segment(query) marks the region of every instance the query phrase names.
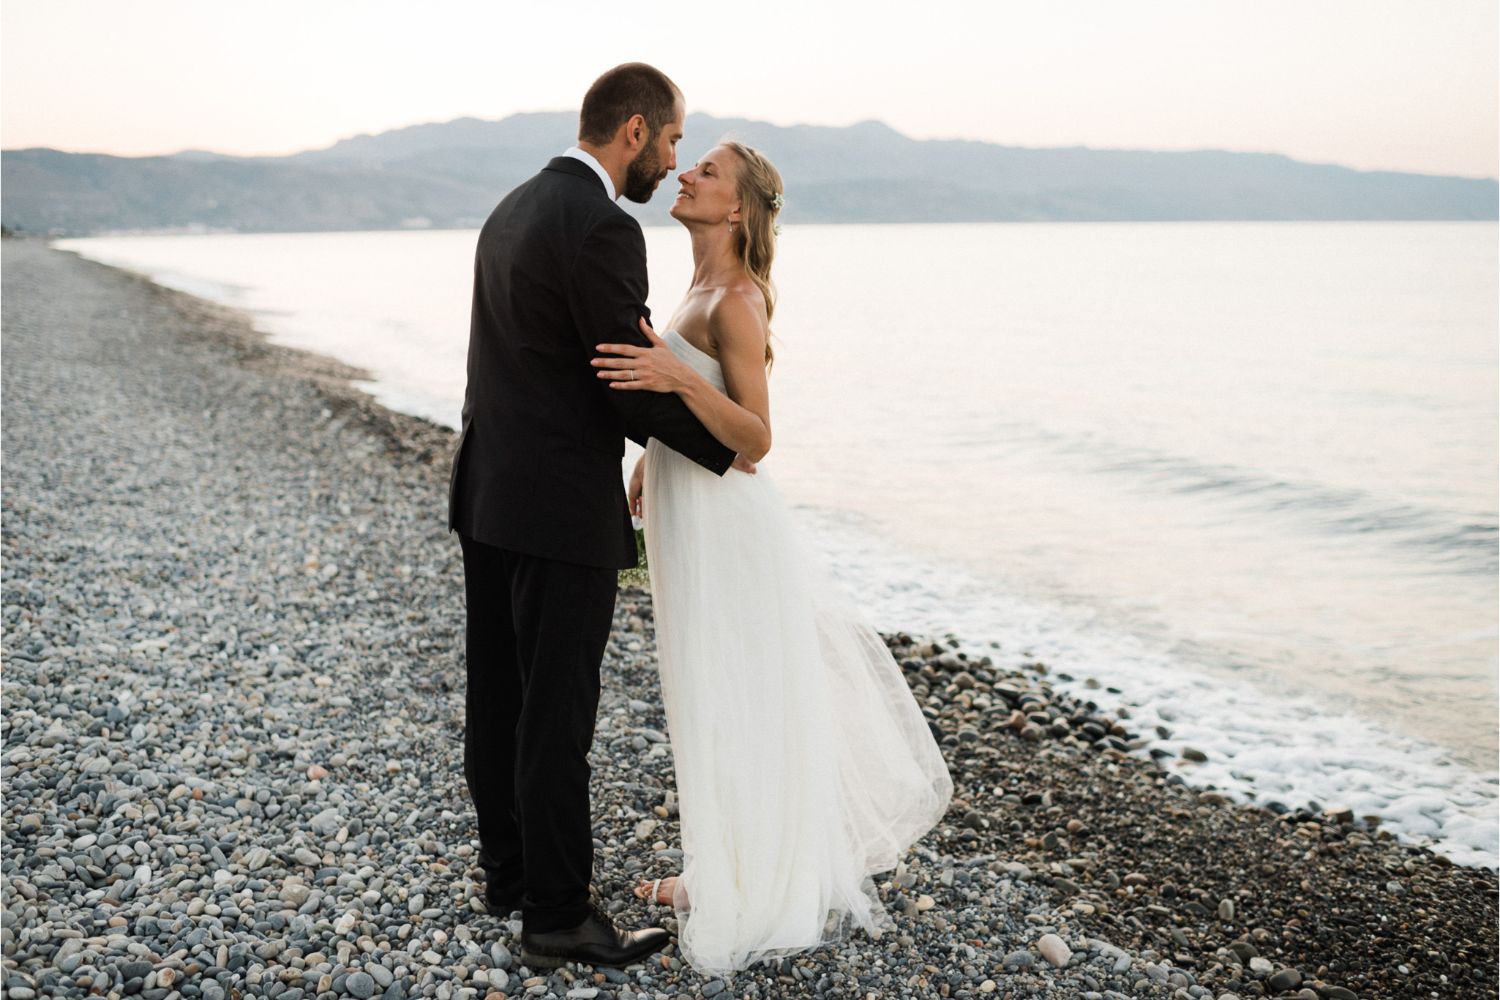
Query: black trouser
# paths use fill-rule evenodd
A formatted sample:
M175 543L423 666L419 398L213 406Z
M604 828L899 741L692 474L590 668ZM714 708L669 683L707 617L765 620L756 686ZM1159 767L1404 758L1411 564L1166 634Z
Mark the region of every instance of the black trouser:
M534 933L577 926L586 916L593 852L587 755L593 739L600 688L600 663L610 631L617 588L617 570L572 564L513 552L460 536L465 570L467 675L464 771L476 814L481 850L479 859L495 895L521 897L525 930Z

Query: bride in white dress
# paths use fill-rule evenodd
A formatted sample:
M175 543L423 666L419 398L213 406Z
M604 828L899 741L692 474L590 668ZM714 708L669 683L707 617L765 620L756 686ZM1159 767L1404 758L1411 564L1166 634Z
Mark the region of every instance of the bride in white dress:
M765 469L715 476L653 439L631 479L630 503L643 520L654 605L661 685L675 763L683 852L682 874L636 890L675 908L681 955L703 974L722 974L835 941L857 926L877 936L891 925L870 876L891 869L910 846L941 819L952 796L952 782L928 725L884 643L819 567ZM725 141L683 174L671 214L692 233L694 280L662 339L641 321L653 348L600 344L596 368L613 390L677 392L712 433L753 463L764 457L771 443L767 378L774 220L782 204L780 175L760 153Z

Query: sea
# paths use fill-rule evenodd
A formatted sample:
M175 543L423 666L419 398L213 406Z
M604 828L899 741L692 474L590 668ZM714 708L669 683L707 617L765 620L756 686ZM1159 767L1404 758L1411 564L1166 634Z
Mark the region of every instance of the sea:
M1043 661L1060 686L1115 711L1170 758L1184 781L1238 800L1379 815L1381 828L1467 864L1498 867L1497 738L1497 543L1497 343L1500 260L1495 222L1189 222L786 226L778 241L771 397L774 448L764 461L821 557L880 629L947 638L1004 666ZM57 241L58 246L248 312L273 341L334 356L367 371L366 389L388 406L455 427L463 399L475 231L115 236ZM682 229L647 228L651 312L663 328L691 278L690 246Z

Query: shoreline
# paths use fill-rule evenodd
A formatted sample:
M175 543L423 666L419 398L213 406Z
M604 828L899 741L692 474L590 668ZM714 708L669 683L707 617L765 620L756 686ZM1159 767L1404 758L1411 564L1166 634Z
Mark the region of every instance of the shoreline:
M1053 690L1044 667L1030 673L1004 670L929 640L887 637L930 717L955 777L955 805L902 869L881 880L882 897L898 919L900 955L910 955L908 974L892 983L862 980L892 974L869 963L889 946L857 938L822 957L785 962L786 973L736 976L735 995L863 995L857 984L886 995L966 995L994 991L998 996L1168 995L1180 987L1248 996L1290 994L1304 982L1319 996L1494 995L1495 873L1456 866L1430 849L1399 844L1342 816L1231 805L1215 792L1197 792L1165 770L1129 754L1129 719L1110 719ZM456 544L445 533L440 515L453 432L421 418L395 413L349 383L363 373L328 358L271 344L239 312L152 284L143 277L40 246L35 241L6 240L6 602L30 613L47 607L47 588L28 585L18 605L10 577L72 538L56 528L86 512L66 510L58 484L27 464L46 453L28 406L58 404L30 385L37 377L32 352L52 350L45 336L48 314L73 305L45 302L47 282L75 283L102 302L129 304L150 318L123 332L105 320L74 348L82 355L104 343L127 370L136 357L117 343L149 345L151 351L183 352L193 373L225 381L230 396L202 392L188 379L156 386L157 370L129 373L182 420L202 401L211 430L237 432L236 447L182 460L200 473L221 474L227 482L216 498L241 532L314 521L325 534L292 539L294 572L257 581L284 600L252 601L265 635L244 643L248 620L217 649L185 653L179 667L190 677L207 661L226 678L265 684L284 699L262 702L253 715L289 711L300 725L329 737L321 759L304 761L306 740L277 749L252 775L286 770L275 758L287 756L309 774L313 768L359 772L352 797L338 775L283 783L266 796L317 796L344 789L346 801L327 808L357 813L360 800L386 782L403 782L412 750L433 751L413 766L434 776L408 802L413 813L431 812L433 792L446 792L451 806L410 837L411 854L429 857L420 880L448 882L413 909L371 880L302 847L322 865L307 864L292 849L290 858L259 856L251 838L221 849L237 915L277 909L261 906L253 882L278 882L283 903L293 876L274 871L303 869L300 880L325 885L323 911L347 888L349 901L377 897L359 909L348 930L319 938L327 952L345 952L338 939L359 928L375 947L343 940L367 957L386 951L366 928L375 907L397 909L413 928L430 936L428 950L474 943L459 932L470 928L440 908L446 895L473 917L473 870L431 860L472 858L472 815L461 804L462 776L452 774L462 750L461 588L455 586ZM645 910L627 892L633 875L669 873L675 832L669 747L664 736L652 659L649 594L623 590L604 670L606 691L594 753L600 757L595 779L606 787L596 804L596 826L606 828L595 884L611 905L627 911L627 926L662 914ZM38 692L34 719L13 711L15 687L48 685L31 674L70 667L84 645L51 639L34 655L32 633L42 630L36 618L6 617L7 674L6 767L28 781L64 740L49 743L51 695ZM8 815L6 908L77 886L68 878L34 876L52 863L35 849L48 838L48 824ZM408 728L375 731L363 752L336 751L338 732L362 714L388 712L392 702L442 718L445 737L433 747ZM301 614L321 589L336 589L341 603L330 612L360 622L317 647L296 650L298 629L319 631L318 614ZM83 919L116 887L126 910L140 898L103 857L75 909ZM5 955L10 972L23 956L51 962L67 944L51 950L25 932L42 923L6 923ZM262 468L286 477L277 485L308 485L302 505L285 490L243 497L236 474L253 486ZM645 996L702 986L690 970L653 969ZM82 776L120 774L109 754L80 760L72 784L111 784ZM567 988L639 995L640 973L618 982L602 975ZM215 604L213 587L193 593L198 605L213 608L200 635L242 610L232 602ZM276 540L208 550L239 569ZM1056 934L1075 951L1059 968L1036 953L1042 934ZM239 819L272 820L259 794L228 797ZM95 832L69 820L70 834L50 849L87 855L101 840L76 846ZM364 850L385 847L354 819L330 830ZM416 614L412 632L374 642L364 633ZM189 628L171 630L177 637L158 650L153 644L133 654L144 658L175 656L174 644L189 645ZM112 707L125 716L92 737L111 744L140 696ZM250 959L233 969L216 960L195 975L216 968L248 989ZM489 946L492 917L479 933L491 971L510 971ZM261 741L289 739L290 722L263 722ZM1388 934L1389 921L1426 948L1409 953ZM517 994L552 980L480 984ZM84 476L61 477L79 498L95 499ZM163 793L172 809L204 790L182 781L179 799ZM152 482L133 482L132 500L152 496ZM379 685L365 673L368 661L388 671ZM130 520L107 524L116 536L130 537ZM133 448L145 459L154 440L143 434ZM160 637L106 643L119 651ZM15 872L27 870L35 879L15 888ZM165 756L179 762L197 754L170 749ZM133 439L111 440L128 455ZM220 821L210 812L198 818L198 826ZM269 421L257 400L273 400ZM137 673L149 690L151 669ZM400 554L387 566L383 549ZM380 590L400 589L400 602ZM345 916L329 921L335 932Z
M801 484L793 493L813 500L797 514L848 588L861 592L876 623L926 635L956 635L982 650L999 640L1016 666L1024 649L1058 669L1102 682L1104 690L1070 689L1111 706L1127 705L1149 736L1160 726L1172 735L1152 739L1156 749L1202 751L1208 759L1178 765L1189 782L1247 801L1348 806L1359 815L1382 814L1382 827L1467 865L1500 865L1493 694L1453 700L1465 686L1438 661L1409 660L1412 668L1383 673L1396 644L1366 663L1358 645L1323 645L1337 634L1359 639L1352 621L1324 633L1310 611L1268 621L1264 644L1219 643L1190 624L1216 612L1186 591L1159 601L1152 584L1185 577L1161 567L1140 575L1139 599L1098 574L1101 540L1139 547L1129 565L1157 544L1105 517L1066 554L1078 577L1025 538L1037 534L1036 509L1021 516L1033 526L1012 536L999 529L973 554L952 548L958 536L937 527L946 515L940 503L916 504L904 516L889 509L889 497L861 497L817 487L816 449L805 440L775 462L777 480L790 469ZM458 288L413 308L393 298L364 306L339 296L325 304L291 294L250 255L237 264L260 276L243 287L230 264L242 251L199 261L190 244L169 240L160 246L65 241L59 244L94 259L140 271L161 284L250 312L276 342L372 365L377 381L358 385L386 407L451 425L462 397L462 343L453 340ZM1482 582L1446 581L1470 612L1486 615ZM1223 608L1261 606L1252 581L1224 593ZM319 240L286 242L289 258L317 267ZM997 469L982 476L957 476L967 497L982 496ZM1271 545L1279 528L1251 521L1243 532ZM441 365L413 354L413 345L428 341L441 346ZM1195 554L1197 546L1177 541L1167 562ZM1071 516L1118 507L1089 500ZM1147 506L1177 503L1173 486ZM1365 605L1340 586L1339 606ZM1247 639L1246 620L1220 624ZM1427 619L1422 604L1405 608L1409 620ZM1476 667L1486 659L1482 646L1463 661ZM423 324L441 313L443 334ZM459 259L454 255L440 269L450 276ZM1051 426L1053 414L1038 414L1037 426ZM1365 639L1389 635L1377 623ZM1284 594L1269 603L1291 610ZM385 261L400 243L371 258ZM194 280L199 264L212 279ZM1212 531L1193 540L1216 544ZM1426 673L1448 677L1427 684Z

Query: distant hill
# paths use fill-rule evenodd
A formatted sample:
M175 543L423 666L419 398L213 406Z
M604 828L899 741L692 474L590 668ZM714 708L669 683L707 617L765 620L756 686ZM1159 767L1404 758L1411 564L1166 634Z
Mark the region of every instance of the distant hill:
M777 163L788 186L784 222L795 223L1044 221L1496 219L1500 212L1497 181L1348 168L1299 162L1281 155L1204 151L1182 152L1012 147L973 141L914 140L876 121L846 127L790 126L694 114L687 119L682 166L726 133L763 150ZM130 158L39 149L7 150L0 154L0 219L9 230L81 236L105 231L208 228L247 231L351 230L426 227L477 227L500 198L573 141L577 116L569 111L512 115L499 121L464 118L351 137L326 148L279 157L232 157L194 149L171 156ZM628 206L644 224L668 224L669 179L649 206Z

